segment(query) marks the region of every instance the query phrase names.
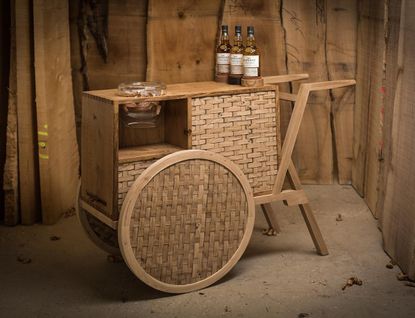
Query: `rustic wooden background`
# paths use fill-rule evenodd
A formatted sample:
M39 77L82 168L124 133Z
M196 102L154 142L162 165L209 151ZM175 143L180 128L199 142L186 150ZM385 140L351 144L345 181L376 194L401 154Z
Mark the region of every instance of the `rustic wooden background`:
M167 83L212 80L214 72L214 52L220 23L229 23L231 31L235 22L255 25L257 41L262 51L262 75L309 73L311 81L357 78L357 88L316 94L311 97L295 149L295 162L304 183L325 184L336 182L353 185L366 202L384 230L386 247L391 256L400 260L407 271L414 271L415 217L413 196L407 194L415 179L415 171L410 159L414 146L412 97L409 93L414 77L413 49L414 29L414 5L409 0L289 0L182 0L178 1L156 0L141 1L127 0L118 1L12 0L1 2L0 15L0 85L0 144L1 150L0 165L7 168L0 173L3 186L0 216L7 224L30 224L41 220L45 223L53 223L72 208L79 170L76 137L80 127L81 91L88 89L114 88L121 82L158 79ZM282 130L288 125L292 104L282 103ZM298 85L282 85L281 90L296 92Z

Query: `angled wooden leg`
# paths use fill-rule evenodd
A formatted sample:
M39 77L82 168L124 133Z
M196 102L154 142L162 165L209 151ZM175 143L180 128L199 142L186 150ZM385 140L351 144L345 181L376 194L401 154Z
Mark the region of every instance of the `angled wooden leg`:
M281 232L276 216L275 211L274 212L270 203L264 203L266 204L261 204L261 208L263 212L269 228L263 231L263 234L271 236L271 235L275 235Z
M300 204L299 207L308 229L316 249L318 254L323 256L328 254L328 250L322 235L311 208L309 204ZM289 167L287 176L292 188L298 190L302 189L301 183L298 174L291 159Z

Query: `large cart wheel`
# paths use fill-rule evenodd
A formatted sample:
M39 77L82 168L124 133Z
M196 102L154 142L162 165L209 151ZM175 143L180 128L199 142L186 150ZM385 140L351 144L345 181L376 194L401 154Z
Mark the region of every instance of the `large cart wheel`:
M215 153L198 150L187 150L174 153L159 160L146 169L136 180L130 189L123 203L119 221L118 235L120 248L124 259L131 271L145 283L159 290L172 293L187 292L203 288L214 283L226 274L239 260L246 248L251 236L254 224L255 208L252 190L245 175L234 163Z
M121 253L118 244L117 231L109 227L105 224L81 208L79 199L80 197L81 181L79 181L78 189L77 193L76 202L77 215L82 227L90 240L98 247L108 253L114 255L121 255Z

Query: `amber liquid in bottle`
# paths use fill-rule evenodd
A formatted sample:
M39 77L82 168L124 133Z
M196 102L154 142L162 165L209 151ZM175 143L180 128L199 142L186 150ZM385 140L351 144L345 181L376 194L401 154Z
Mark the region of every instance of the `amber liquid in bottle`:
M243 75L243 56L244 48L242 38L242 31L241 26L237 25L235 28L235 32L234 43L231 49L230 60L230 74L228 82L230 84L241 85L241 79Z
M254 26L248 26L247 30L248 36L247 34L246 45L244 50L243 63L244 70L243 74L243 78L249 79L260 78L260 54L258 49L256 45L254 34Z
M228 25L222 25L222 30L220 42L216 50L216 75L223 78L226 83L230 70L230 56L231 46L229 42L228 29Z

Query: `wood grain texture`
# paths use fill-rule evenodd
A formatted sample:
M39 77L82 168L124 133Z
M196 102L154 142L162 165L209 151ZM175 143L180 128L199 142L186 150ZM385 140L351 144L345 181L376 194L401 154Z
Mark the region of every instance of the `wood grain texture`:
M392 168L391 163L391 159L393 150L391 146L394 105L397 81L398 77L400 77L401 69L397 62L398 58L401 14L401 0L388 3L386 48L385 61L386 66L385 73L384 123L382 131L383 135L383 147L382 152L384 160L380 162L380 169L378 187L379 188L377 205L376 209L376 213L379 219L378 223L381 228L383 225L383 220L384 202L386 195L386 186L388 171Z
M327 0L327 35L326 44L327 66L329 80L350 79L354 79L356 75L356 47L357 25L357 0ZM347 184L351 183L351 176L353 152L353 118L353 114L355 99L355 87L349 87L344 89L339 89L331 91L331 109L332 131L334 135L336 166L338 180L340 184Z
M19 212L18 164L18 151L17 120L17 105L16 90L17 86L16 69L16 31L15 8L15 2L12 0L10 9L11 23L10 28L11 32L10 39L10 59L9 63L10 67L8 89L9 90L8 97L7 129L6 132L6 155L3 180L4 200L4 223L7 225L15 225L20 221Z
M146 41L147 1L121 0L123 1L108 1L108 36L107 43L109 49L106 63L100 55L92 34L85 28L86 40L81 44L83 37L80 13L80 1L69 1L70 13L71 60L76 120L78 131L78 141L80 141L81 109L82 91L88 89L97 89L114 88L123 82L141 81L145 80L146 66L147 62ZM82 63L81 52L83 47L86 54L85 68ZM87 84L83 79L87 77Z
M79 158L76 137L70 61L69 27L68 2L61 0L46 1L36 0L33 3L34 29L35 66L37 120L39 149L39 164L42 216L42 221L47 224L55 223L63 213L74 206L79 172Z
M309 73L311 82L328 80L328 73L326 57L326 41L327 15L325 1L321 0L316 1L299 0L301 1L284 1L283 14L283 24L286 31L288 73ZM310 97L298 138L294 152L294 160L301 179L305 183L333 183L333 156L332 135L330 117L331 105L328 91L313 93ZM294 91L298 91L298 84L293 84Z
M3 48L0 51L0 202L4 202L3 180L4 172L4 165L6 157L6 137L7 121L8 99L8 90L9 74L10 52L10 1L0 1L0 46ZM4 220L4 204L0 204L0 220Z
M81 190L81 199L114 220L118 218L118 211L115 201L117 189L115 187L117 175L118 129L118 106L114 106L111 102L104 103L101 101L84 94L83 99L82 127L81 160L82 181Z
M375 213L377 197L377 184L379 172L379 165L380 147L382 138L381 133L381 112L383 108L383 97L382 92L383 80L385 40L384 39L384 3L380 1L370 0L359 1L358 11L359 13L358 23L357 52L357 64L356 77L357 81L356 92L356 104L354 116L353 168L352 171L352 181L353 185L360 195L364 196L367 203L372 212Z
M396 81L396 89L393 106L393 118L388 118L392 123L392 127L389 147L393 149L390 159L386 185L386 191L382 221L382 226L385 250L398 264L404 272L408 274L411 279L415 279L415 217L413 189L415 188L415 168L413 164L413 159L415 155L415 140L413 129L415 122L414 109L415 97L413 90L415 83L415 57L413 53L415 49L415 22L413 18L415 11L415 2L402 0L402 4L397 62L398 70Z
M166 90L166 94L154 97L125 97L117 95L117 90L113 89L106 90L92 91L87 92L88 94L93 96L122 104L130 102L159 101L183 99L187 99L189 97L202 97L242 93L240 94L265 91L275 88L275 86L270 84L257 88L253 87L245 87L210 81L205 82L194 82L190 83L168 84Z
M156 0L149 0L148 5L147 40L147 80L158 80L167 83L176 83L213 80L215 63L214 57L217 29L221 6L221 0L206 1L182 0L178 1Z
M124 1L108 1L108 57L106 63L99 53L91 33L88 37L88 50L87 61L89 85L90 89L103 89L116 87L123 82L141 81L145 79L146 65L146 43L147 1L122 0Z
M34 92L34 79L33 60L32 35L33 28L32 24L33 20L31 14L31 2L28 0L15 0L16 22L16 70L18 79L16 88L18 125L19 176L19 191L21 223L28 225L40 220L39 174L38 156L37 151L36 114Z

